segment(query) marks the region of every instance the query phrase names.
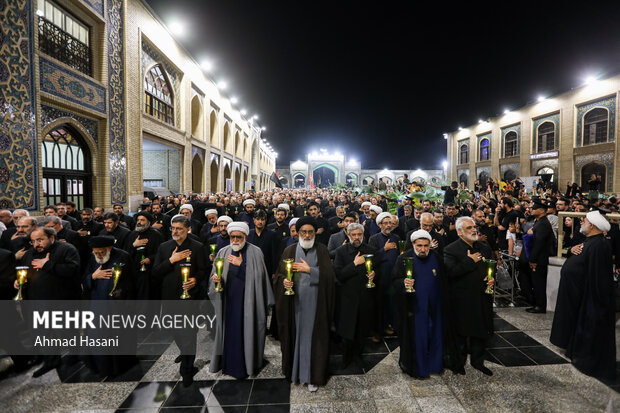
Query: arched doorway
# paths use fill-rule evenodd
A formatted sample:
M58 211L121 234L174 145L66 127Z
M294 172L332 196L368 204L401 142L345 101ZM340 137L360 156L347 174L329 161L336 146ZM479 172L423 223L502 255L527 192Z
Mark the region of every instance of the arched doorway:
M374 178L369 176L369 177L364 178L363 183L366 186L372 185L374 182Z
M215 112L216 111L212 111L210 115L210 142L212 146L220 146L218 140L218 125L217 116Z
M334 167L330 165L325 164L319 166L313 170L313 174L312 176L315 187L326 188L335 184L337 177L337 171Z
M478 179L479 183L482 188L486 188L487 182L489 179L489 174L485 171L483 171L479 174Z
M509 169L504 172L504 177L503 175L504 181L509 182L517 178L517 175L515 171L511 169Z
M224 168L223 185L223 187L225 192L233 191L233 189L231 186L227 186L227 181L232 178L231 177L231 170L230 165L226 164Z
M459 183L463 183L465 187L468 187L468 175L466 173L462 173L459 177Z
M45 205L53 205L59 202L73 201L78 209L92 206L92 180L90 151L83 138L77 131L68 124L64 124L55 128L45 135L42 145L43 187Z
M349 173L346 177L346 185L349 187L357 186L358 184L358 178L357 174L353 173Z
M282 177L281 179L280 177L280 181L283 187L288 188L288 179L286 177Z
M192 99L191 104L191 125L192 135L198 138L203 138L203 131L202 110L202 106L199 95L195 95Z
M217 185L219 177L219 169L218 160L217 156L212 156L211 164L210 168L211 182L211 187L210 189L212 193L216 193L218 189L218 185Z
M193 157L192 164L192 193L202 193L202 184L203 168L203 164L202 160L198 154Z
M600 175L601 182L599 192L605 192L606 188L606 168L603 164L596 162L590 162L582 167L581 176L581 186L584 188L588 188L587 184L592 174L596 175Z
M536 175L541 177L542 182L550 182L550 183L554 182L554 174L555 174L554 170L550 167L544 167L542 168L541 168L537 171Z
M238 164L235 168L235 176L234 180L235 184L234 183L235 191L239 192L244 190L243 189L241 185L241 171L239 166Z
M302 174L297 174L293 176L294 186L294 188L304 188L305 186L305 176Z

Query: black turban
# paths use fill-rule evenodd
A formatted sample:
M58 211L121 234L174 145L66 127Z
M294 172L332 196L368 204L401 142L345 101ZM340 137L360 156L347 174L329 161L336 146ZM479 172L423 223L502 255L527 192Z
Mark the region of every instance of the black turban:
M314 226L313 227L316 232L317 228L317 220L310 216L305 216L298 219L295 225L297 232L298 230L298 233L302 226L307 225L309 225Z
M91 248L102 248L114 246L115 242L115 238L112 236L94 236L90 238L88 243Z

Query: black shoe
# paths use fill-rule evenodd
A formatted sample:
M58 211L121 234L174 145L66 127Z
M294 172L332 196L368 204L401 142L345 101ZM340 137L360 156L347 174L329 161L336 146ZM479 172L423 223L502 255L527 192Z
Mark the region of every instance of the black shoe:
M493 374L493 372L488 368L483 365L472 365L472 367L488 376L492 376Z
M199 370L197 367L193 367L191 373L187 374L182 374L182 382L184 387L189 387L194 382L193 377Z
M35 378L39 377L47 373L48 372L57 368L60 366L60 361L55 361L57 362L44 363L44 365L40 368L34 372L32 377Z
M452 371L453 371L454 374L461 375L465 375L466 373L464 367L465 366L457 366L459 367L454 367Z
M174 361L174 363L180 363L182 360L182 355L180 355L176 357Z
M546 313L546 311L544 308L537 306L535 307L526 309L526 312L530 313L539 314Z

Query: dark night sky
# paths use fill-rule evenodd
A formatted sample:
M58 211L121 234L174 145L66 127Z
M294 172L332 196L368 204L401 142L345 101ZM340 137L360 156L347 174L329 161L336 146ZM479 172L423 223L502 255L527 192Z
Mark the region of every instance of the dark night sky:
M278 166L303 157L305 153L324 147L331 151L338 150L361 161L363 168L439 168L445 156L445 143L441 134L498 114L506 108L515 109L534 101L539 94L553 95L577 87L589 73L614 74L620 69L620 4L590 2L584 7L570 7L560 2L511 2L507 11L500 11L498 2L488 7L467 2L454 6L447 2L423 2L377 2L370 7L361 2L317 1L258 1L146 0L168 25L175 18L187 23L186 35L179 39L198 61L207 56L216 62L213 79L227 78L230 94L239 96L241 105L260 115L260 122L269 128L263 135L279 154ZM425 9L404 6L425 3Z

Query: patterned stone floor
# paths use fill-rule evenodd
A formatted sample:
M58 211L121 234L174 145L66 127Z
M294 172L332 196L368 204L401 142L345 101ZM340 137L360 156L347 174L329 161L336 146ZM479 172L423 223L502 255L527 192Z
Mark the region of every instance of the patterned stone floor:
M620 379L614 383L604 383L579 373L548 340L553 314L535 315L524 312L523 308L497 308L495 318L496 333L488 345L487 364L495 373L490 378L467 366L465 376L458 376L448 372L423 380L414 380L398 369L399 350L397 337L387 337L380 343L366 342L362 365L352 365L344 370L339 369L340 356L336 347L331 360L333 374L327 385L315 393L309 393L306 387L285 382L280 372L279 344L269 338L266 347L267 366L255 377L241 381L219 374L208 374L208 348L201 345L196 364L200 369L192 386L186 388L179 382L178 365L173 362L178 350L166 337L151 336L141 345L152 355L141 357L140 363L122 376L114 378L95 376L80 362L35 379L30 378L34 369L19 375L12 375L8 369L0 382L0 412L140 412L144 413L245 412L475 412L620 412ZM620 326L616 329L617 341L620 348ZM1 359L0 365L8 366L8 359Z

